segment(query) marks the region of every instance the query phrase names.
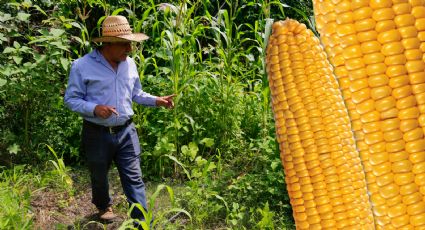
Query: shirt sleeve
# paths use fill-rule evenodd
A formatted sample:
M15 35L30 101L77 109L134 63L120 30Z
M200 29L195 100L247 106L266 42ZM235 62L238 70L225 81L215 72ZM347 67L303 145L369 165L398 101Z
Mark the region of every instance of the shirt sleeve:
M140 104L151 107L156 107L156 103L157 97L143 91L142 90L141 82L140 81L139 77L137 77L134 84L135 84L133 89L132 96L132 100L137 103Z
M87 89L87 87L84 83L83 78L79 70L76 62L73 62L72 64L67 87L64 98L64 102L69 109L82 115L86 117L94 117L94 110L97 104L85 100Z

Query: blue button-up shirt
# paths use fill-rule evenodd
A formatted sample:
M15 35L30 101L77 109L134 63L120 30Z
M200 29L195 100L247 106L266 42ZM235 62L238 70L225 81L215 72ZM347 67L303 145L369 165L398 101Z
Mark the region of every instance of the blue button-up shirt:
M84 119L104 126L115 126L124 124L134 113L132 109L132 102L148 106L156 106L156 97L142 91L141 85L136 65L133 59L128 56L126 61L120 62L116 71L112 67L98 50L95 50L90 53L74 61L71 68L68 84L65 94L64 101L67 106L73 111L77 112L82 115ZM94 109L97 104L115 107L119 115L112 114L109 118L103 119L94 115Z

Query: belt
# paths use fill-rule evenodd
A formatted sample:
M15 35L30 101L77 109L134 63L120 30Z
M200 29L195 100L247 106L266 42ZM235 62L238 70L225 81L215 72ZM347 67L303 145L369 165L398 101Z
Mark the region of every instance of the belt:
M83 121L83 125L85 125L89 127L94 128L101 131L107 132L111 134L115 134L119 132L125 128L132 123L132 118L129 118L123 125L115 126L105 126L101 125L85 120Z

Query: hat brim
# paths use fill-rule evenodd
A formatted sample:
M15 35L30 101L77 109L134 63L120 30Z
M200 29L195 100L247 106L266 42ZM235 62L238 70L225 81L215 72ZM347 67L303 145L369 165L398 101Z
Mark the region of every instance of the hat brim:
M133 34L122 35L114 36L105 36L92 39L93 42L129 42L127 41L134 42L141 42L150 38L146 35L142 33L135 33Z

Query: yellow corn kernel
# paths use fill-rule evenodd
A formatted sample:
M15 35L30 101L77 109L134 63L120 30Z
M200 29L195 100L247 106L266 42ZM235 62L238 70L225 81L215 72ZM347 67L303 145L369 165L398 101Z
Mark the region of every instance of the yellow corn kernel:
M421 173L425 172L425 53L425 0L374 0L368 1L352 0L350 10L345 10L344 15L336 9L344 8L347 4L340 1L314 0L315 16L325 17L332 14L334 18L346 17L336 20L340 31L329 33L325 30L326 24L322 22L317 22L320 35L327 38L323 44L332 64L343 71L335 71L336 77L344 84L341 88L351 119L362 161L365 169L369 192L371 197L375 222L377 229L413 229L425 224L425 182L425 177ZM322 12L317 12L315 8L327 8ZM368 86L364 87L364 82L368 82ZM407 205L404 201L411 202Z
M304 229L320 226L320 228L334 228L338 225L354 228L360 223L366 230L374 225L367 193L365 178L359 155L356 150L353 134L350 129L350 122L337 81L333 74L333 70L318 39L305 26L293 20L288 19L273 24L273 31L268 44L266 61L275 116L275 120L282 161L286 177L287 186L297 228ZM365 79L359 79L357 88L353 86L354 91L368 88L369 82ZM354 57L362 52L360 47L354 47L343 55ZM349 34L351 30L356 28L352 27L336 28L333 33ZM339 21L349 22L353 14L347 13ZM339 12L348 12L350 8L350 4L340 6ZM326 7L321 9L326 12ZM285 43L278 40L284 39Z

